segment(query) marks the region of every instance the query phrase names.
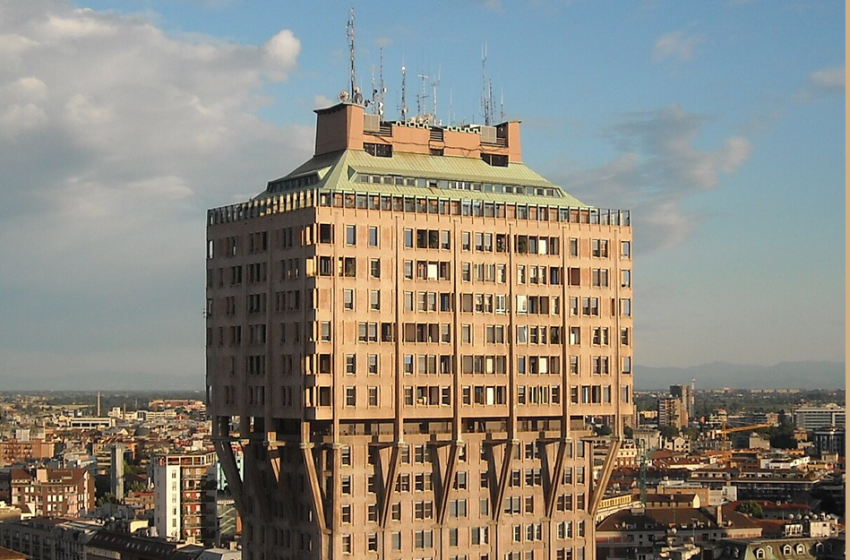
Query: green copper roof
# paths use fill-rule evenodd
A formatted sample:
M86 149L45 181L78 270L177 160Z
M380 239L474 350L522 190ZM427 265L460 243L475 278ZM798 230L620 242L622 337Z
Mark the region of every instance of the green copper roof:
M396 152L390 157L373 156L362 150L346 150L312 158L281 179L270 182L268 190L257 197L262 198L285 192L292 192L307 188L329 191L362 192L435 197L447 199L471 199L500 202L554 206L583 207L587 206L526 166L521 163L510 163L507 167L492 166L480 159L472 158ZM473 183L541 188L554 190L555 196L538 195L528 189L522 194L421 186L372 183L360 181L360 175L386 176ZM273 191L273 186L295 178L311 176L310 183Z

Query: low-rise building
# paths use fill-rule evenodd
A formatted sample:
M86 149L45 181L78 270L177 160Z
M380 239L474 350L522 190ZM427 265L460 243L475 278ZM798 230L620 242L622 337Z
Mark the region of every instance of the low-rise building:
M34 439L27 438L23 439L13 438L4 440L0 440L0 465L4 464L8 465L36 460L48 459L53 457L55 450L55 441L38 438Z
M662 546L681 546L688 542L698 546L719 540L731 538L740 539L761 537L762 529L749 518L739 513L718 508L700 508L678 507L654 508L648 507L644 510L638 509L619 511L602 521L597 527L596 537L597 549L597 560L654 558Z
M821 406L801 406L794 411L794 418L797 427L807 430L814 430L830 426L843 426L846 422L846 416L845 407L832 403Z
M88 541L102 527L98 523L76 519L60 518L35 517L29 520L0 522L0 546L25 554L33 560L87 560L85 545Z
M94 509L95 503L95 486L93 477L88 470L81 468L49 468L40 467L32 469L14 468L9 471L10 501L14 506L29 505L36 516L59 517L78 517Z

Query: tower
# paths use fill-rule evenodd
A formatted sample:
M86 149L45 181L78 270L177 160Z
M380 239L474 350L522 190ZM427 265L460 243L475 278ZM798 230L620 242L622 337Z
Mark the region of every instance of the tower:
M110 491L120 503L124 498L124 454L125 448L122 443L114 443L110 449L111 456L110 477Z
M695 397L693 381L691 385L684 384L680 385L670 385L670 395L679 400L683 411L684 411L685 423L690 419L695 418Z
M612 466L624 424L632 421L632 261L630 213L587 206L523 164L518 121L489 126L442 127L403 122L383 122L354 102L318 110L315 156L249 201L210 210L207 216L207 397L215 445L244 525L244 558L281 554L301 558L377 557L381 558L452 557L462 553L493 558L552 550L555 557L594 559L594 514ZM599 484L593 482L590 421L609 423L614 434ZM232 446L244 450L244 477L238 474Z

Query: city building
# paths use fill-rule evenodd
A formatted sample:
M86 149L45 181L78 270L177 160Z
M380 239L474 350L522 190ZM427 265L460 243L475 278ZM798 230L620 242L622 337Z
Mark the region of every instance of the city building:
M830 426L817 429L814 432L814 445L819 457L821 457L825 454L830 453L834 453L840 456L845 455L845 427L843 426Z
M688 419L695 419L695 392L692 385L670 385L670 395L680 400Z
M688 415L686 406L682 399L672 396L658 397L658 414L657 419L659 427L666 426L671 426L680 429L688 426Z
M813 430L833 426L844 426L846 422L846 416L845 407L832 403L822 406L801 406L794 411L795 422L797 427L808 430Z
M38 467L33 469L16 468L10 469L8 475L10 491L10 503L17 507L27 506L34 515L50 517L78 517L93 510L95 505L95 485L93 475L85 468L50 468Z
M26 438L20 439L16 437L4 440L0 440L0 466L5 465L10 465L35 460L49 459L54 455L56 442L51 440L46 440L42 438Z
M124 459L125 448L122 443L116 443L111 446L110 451L110 491L117 500L121 501L125 498L124 471Z
M102 528L95 522L59 517L36 517L28 520L6 521L0 524L0 546L25 554L32 560L87 560L86 542Z
M602 521L597 528L596 540L598 558L603 559L649 559L658 557L659 547L674 544L682 545L689 543L703 547L719 540L732 538L747 539L762 537L762 528L745 515L718 507L705 508L689 507L687 503L672 504L668 507L648 507L643 510L634 508L617 512Z
M632 238L629 212L588 207L523 164L518 122L445 128L421 121L384 122L354 102L318 110L315 156L250 201L208 211L207 260L207 404L213 423L213 438L243 522L243 557L354 558L542 558L546 550L556 557L593 560L594 514L618 449L624 425L633 423ZM607 424L614 436L597 493L591 475L593 452L590 425ZM245 476L239 477L230 443L242 441Z
M210 504L209 492L214 489L214 472L217 455L213 452L200 452L198 453L176 453L152 457L154 488L154 523L158 536L174 540L200 541L215 534L215 506Z

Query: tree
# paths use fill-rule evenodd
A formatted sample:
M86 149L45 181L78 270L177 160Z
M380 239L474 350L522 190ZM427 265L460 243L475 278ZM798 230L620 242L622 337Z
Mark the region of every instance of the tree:
M143 482L139 481L133 481L129 487L129 491L134 492L147 492L147 486Z
M115 503L115 504L119 503L115 495L109 492L97 499L96 506L100 507L107 503Z
M768 432L771 447L780 449L796 449L798 443L794 435L795 425L789 422L784 422L776 427L769 429Z
M662 437L666 439L672 439L680 435L679 429L675 426L671 426L661 426L659 431Z
M682 430L682 435L692 441L694 441L698 438L699 434L699 429L695 427L687 427Z
M596 436L606 436L612 434L612 430L610 426L606 424L602 424L594 426L594 432Z
M763 509L757 502L753 501L744 501L737 506L736 511L742 513L751 517L759 518L763 518Z

